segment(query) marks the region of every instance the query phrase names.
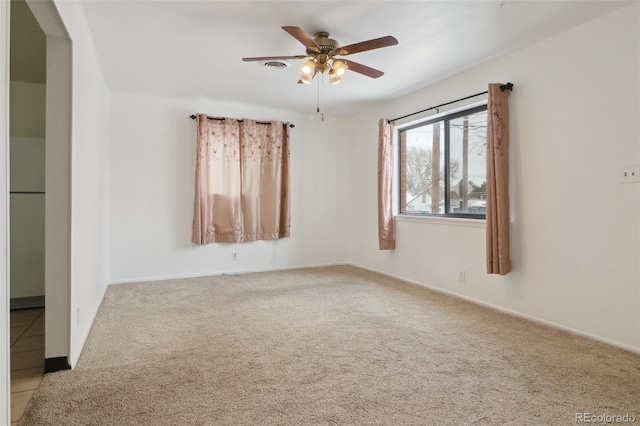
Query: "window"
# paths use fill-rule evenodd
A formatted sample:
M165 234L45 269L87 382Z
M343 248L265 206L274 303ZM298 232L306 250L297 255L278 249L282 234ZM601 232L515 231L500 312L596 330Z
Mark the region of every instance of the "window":
M400 157L400 214L424 214L460 217L485 218L486 209L486 159L487 109L486 105L476 107L419 123L399 130Z

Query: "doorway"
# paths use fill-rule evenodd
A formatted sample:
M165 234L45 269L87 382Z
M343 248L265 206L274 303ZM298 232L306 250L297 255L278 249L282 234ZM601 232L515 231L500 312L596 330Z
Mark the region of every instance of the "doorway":
M0 16L5 22L10 21L16 9L26 4L46 39L45 60L46 68L45 99L44 160L46 167L44 171L44 190L44 194L17 194L22 195L41 195L44 199L44 292L46 302L46 311L40 313L34 312L33 325L40 329L30 331L44 336L44 373L69 368L70 340L71 242L71 168L71 149L72 47L71 40L61 18L60 12L52 0L11 0L10 5ZM10 388L9 362L0 365L0 377L6 390ZM6 276L1 279L6 283L2 311L9 307L8 293L13 276ZM0 402L0 415L9 417L9 394L6 399ZM14 240L6 241L7 227L1 227L2 243L11 251ZM0 191L7 197L2 200L10 201L10 183L0 178L4 182ZM12 131L2 134L3 150L11 145ZM4 50L2 60L12 68L14 57ZM7 361L12 358L8 338L2 355ZM14 84L9 82L9 76L4 74L3 90L9 92ZM16 213L5 205L0 215L5 219ZM6 104L2 122L10 127L15 124L8 122L9 112ZM14 34L6 34L2 36L12 41ZM10 263L8 254L1 263ZM30 303L38 302L33 298ZM9 314L6 318L10 322Z
M28 5L24 0L11 0L10 29L10 156L9 198L10 210L10 310L11 422L19 421L44 374L45 344L45 213L46 69L46 37Z

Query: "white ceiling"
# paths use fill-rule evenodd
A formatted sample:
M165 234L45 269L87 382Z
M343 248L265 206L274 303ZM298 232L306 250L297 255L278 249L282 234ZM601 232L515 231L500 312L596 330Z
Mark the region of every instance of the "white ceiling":
M313 85L298 85L302 60L294 60L287 69L269 69L256 62L242 62L241 57L304 54L305 47L280 28L285 25L298 26L311 35L318 31L328 31L342 46L387 35L394 35L400 43L396 46L355 54L347 58L386 72L380 79L372 79L353 72L347 73L340 84L332 86L326 80L321 87L323 108L327 114L347 116L360 111L374 102L392 99L456 73L496 56L542 39L628 4L622 1L539 1L503 0L471 1L216 1L82 0L86 16L110 90L116 92L261 105L304 112L315 112L318 87L317 75Z

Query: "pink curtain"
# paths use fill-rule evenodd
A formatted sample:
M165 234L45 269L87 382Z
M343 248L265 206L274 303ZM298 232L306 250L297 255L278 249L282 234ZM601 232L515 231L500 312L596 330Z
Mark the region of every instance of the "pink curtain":
M281 122L257 123L253 120L219 119L209 119L201 113L197 118L198 129L194 213L192 241L197 244L207 244L217 242L234 242L275 239L289 237L290 229L289 137L289 126Z
M505 90L501 84L490 84L488 95L487 169L486 251L487 273L492 274L506 275L511 270L510 257L510 221L509 198L509 105L508 98L511 90Z
M394 230L394 224L392 200L393 149L393 131L394 127L393 123L386 119L379 119L379 125L378 148L378 224L379 250L395 249Z

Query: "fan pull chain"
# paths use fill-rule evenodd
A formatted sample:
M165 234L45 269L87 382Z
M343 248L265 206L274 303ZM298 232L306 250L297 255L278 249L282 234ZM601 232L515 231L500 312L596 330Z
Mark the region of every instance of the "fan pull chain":
M324 92L324 74L322 73L319 78L317 89L317 113L319 113L321 117L321 121L324 121L324 115L321 111L320 105L321 101L321 87L320 87L322 84L322 95Z
M325 99L324 98L324 73L322 73L321 84L321 100ZM322 111L321 116L321 121L325 122L324 121L324 115ZM324 111L324 107L323 105L323 109Z

